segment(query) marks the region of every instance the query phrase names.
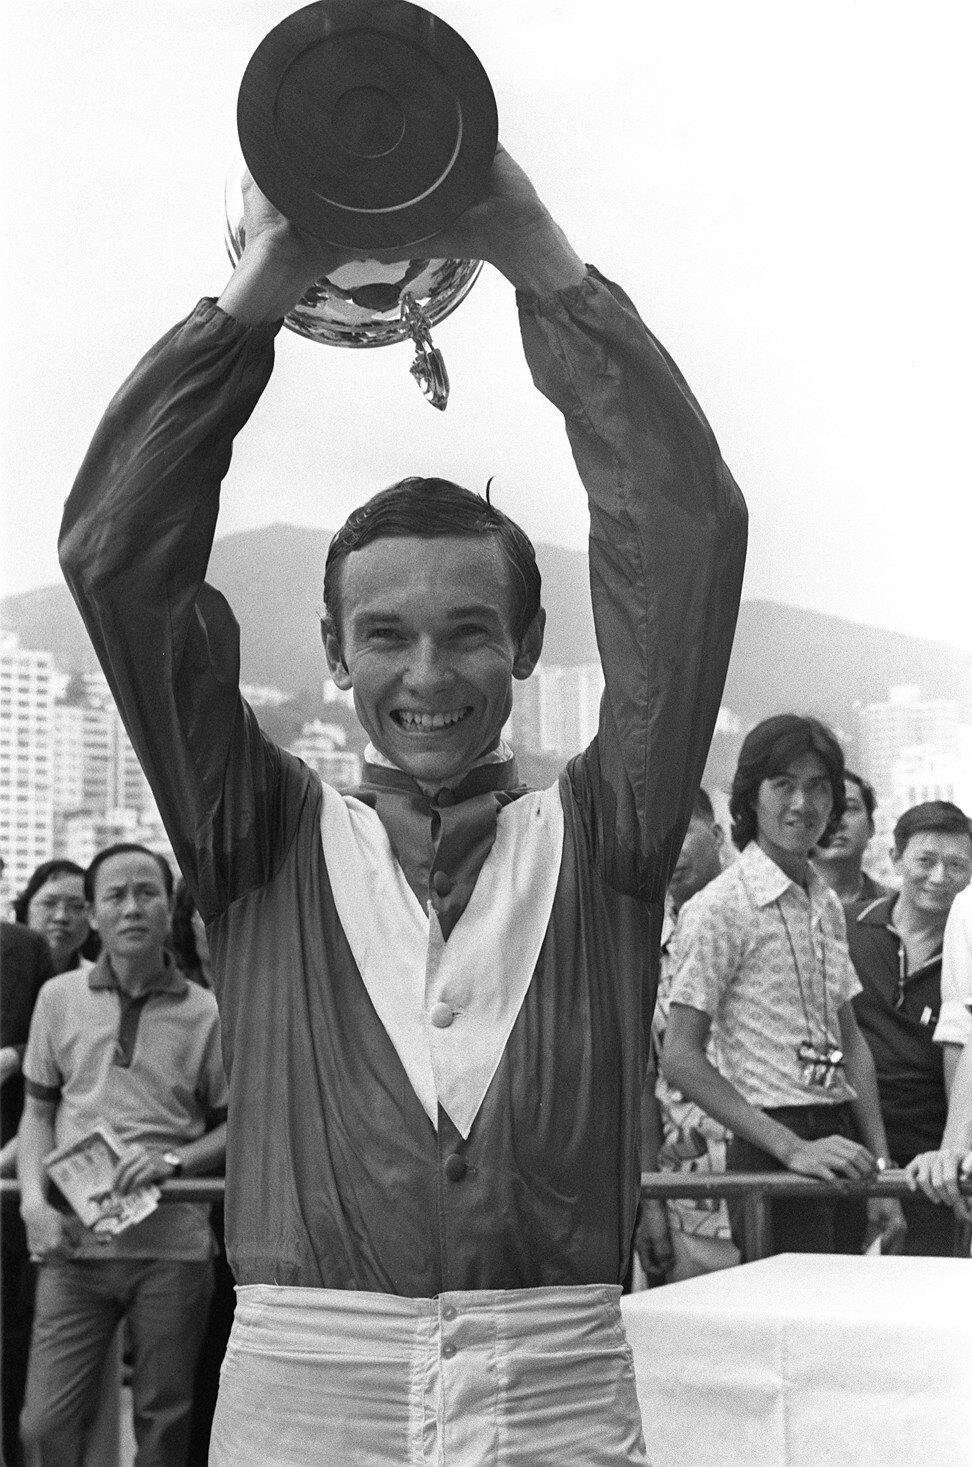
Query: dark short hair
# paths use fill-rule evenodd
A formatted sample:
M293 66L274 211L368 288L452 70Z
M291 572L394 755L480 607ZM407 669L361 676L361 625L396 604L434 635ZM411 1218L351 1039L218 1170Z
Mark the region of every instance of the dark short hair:
M134 842L121 842L109 846L97 852L84 874L85 890L88 901L93 903L97 873L101 866L109 859L115 856L127 854L144 854L154 859L158 864L167 896L171 901L174 890L174 881L172 871L166 858L142 844Z
M42 863L35 868L22 892L17 896L12 905L16 922L26 925L28 921L28 910L33 897L51 880L64 875L77 876L84 879L85 873L81 866L69 859L55 858ZM87 897L87 887L85 893Z
M845 780L855 784L859 789L868 819L873 826L877 800L876 793L872 785L860 774L845 768L844 776Z
M691 820L699 820L711 824L715 824L715 814L713 805L710 797L704 787L699 787L692 809Z
M540 608L541 578L533 544L519 525L480 496L447 479L412 476L398 481L355 510L332 538L326 558L324 581L324 630L340 636L340 567L348 555L381 538L433 538L495 536L508 569L511 593L511 631L519 645Z
M732 840L741 851L757 837L758 829L755 807L759 788L763 781L782 772L793 759L807 753L819 755L830 781L833 803L830 819L818 844L825 845L842 818L845 807L843 751L834 733L821 721L813 717L793 714L779 714L762 721L748 733L741 748L729 800Z
M935 800L918 804L905 811L894 825L893 840L895 853L899 857L903 854L911 838L922 833L934 833L963 835L972 843L972 824L961 808L951 802Z

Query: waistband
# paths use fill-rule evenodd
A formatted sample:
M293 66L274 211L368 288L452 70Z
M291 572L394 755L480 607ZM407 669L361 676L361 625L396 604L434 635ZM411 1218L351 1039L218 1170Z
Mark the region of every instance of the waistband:
M620 1311L621 1287L601 1284L510 1290L447 1291L433 1298L410 1298L364 1291L254 1284L238 1286L234 1333L252 1349L279 1350L283 1338L291 1351L318 1352L326 1339L329 1349L351 1354L372 1354L378 1340L392 1349L412 1350L418 1338L445 1329L446 1334L489 1336L510 1346L527 1339L544 1353L602 1347L606 1323L621 1342L625 1339Z
M405 1298L368 1292L257 1284L239 1287L233 1327L222 1370L209 1459L211 1467L348 1467L386 1467L391 1462L423 1467L617 1467L646 1463L632 1357L621 1320L619 1287L606 1285L446 1292L435 1298Z

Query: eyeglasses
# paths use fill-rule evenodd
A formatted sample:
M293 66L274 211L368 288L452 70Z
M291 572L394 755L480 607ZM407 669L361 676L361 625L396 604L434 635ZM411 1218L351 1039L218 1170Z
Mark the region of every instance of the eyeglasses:
M57 897L49 897L36 900L35 905L48 915L60 910L70 917L77 918L84 916L88 906L83 900Z

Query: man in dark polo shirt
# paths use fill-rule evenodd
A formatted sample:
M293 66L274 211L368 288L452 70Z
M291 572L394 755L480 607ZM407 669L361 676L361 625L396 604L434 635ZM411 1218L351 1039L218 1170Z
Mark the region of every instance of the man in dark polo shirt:
M848 944L863 991L853 1000L858 1023L867 1040L876 1065L881 1105L893 1161L903 1167L918 1154L938 1147L948 1111L941 1048L933 1040L941 1003L942 942L948 913L956 896L972 879L972 831L963 811L950 802L934 801L914 806L903 814L894 828L892 860L901 881L900 891L872 901L852 904L847 910ZM950 1255L954 1244L953 1214L920 1197L903 1201L908 1225L905 1253Z

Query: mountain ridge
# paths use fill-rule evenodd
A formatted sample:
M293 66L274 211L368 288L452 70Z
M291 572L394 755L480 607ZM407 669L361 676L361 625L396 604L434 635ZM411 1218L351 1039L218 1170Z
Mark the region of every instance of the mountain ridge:
M817 713L854 740L856 704L885 700L892 684L915 683L926 698L954 698L968 717L972 711L972 651L764 598L753 598L742 602L723 702L747 726L780 709ZM278 523L219 537L214 544L208 579L226 596L241 626L242 681L278 687L292 697L319 686L326 673L318 634L323 568L331 531ZM573 665L597 659L585 553L540 542L537 546L548 616L544 663ZM23 646L50 650L58 667L68 673L94 670L96 663L82 623L65 585L56 584L0 599L0 620L18 635Z

